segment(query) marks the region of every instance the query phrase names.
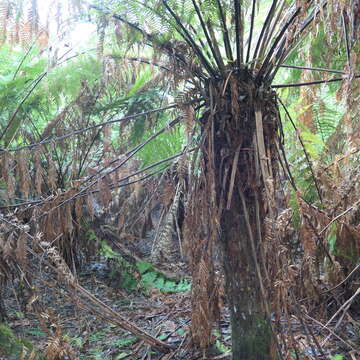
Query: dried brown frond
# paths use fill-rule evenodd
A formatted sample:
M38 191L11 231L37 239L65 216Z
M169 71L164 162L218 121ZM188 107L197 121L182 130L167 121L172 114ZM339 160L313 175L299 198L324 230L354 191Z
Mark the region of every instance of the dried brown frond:
M50 136L55 128L60 124L63 124L66 119L69 115L70 110L73 104L69 104L71 105L66 106L53 120L49 121L42 133L41 135L41 139L44 139Z
M49 188L54 191L57 189L57 176L55 163L52 157L51 151L47 156L48 162L48 180Z
M77 225L80 226L81 220L83 213L83 198L81 197L77 197L75 200L75 220Z
M356 226L348 224L342 222L337 225L336 240L337 258L341 263L345 270L345 274L349 273L356 262L360 257L360 225Z
M14 198L16 185L14 175L14 164L13 157L10 153L4 152L2 156L2 176L4 180L6 185L7 191L5 194L6 198L8 201Z
M313 108L314 102L317 96L317 87L301 87L300 90L300 97L301 101L298 106L299 114L298 118L301 123L306 126L307 129L314 133L316 132L316 127ZM301 76L301 82L309 82L314 80L312 71L304 71Z
M11 231L9 235L4 239L5 241L2 247L2 256L4 260L6 260L12 258L14 254L14 242L15 235L13 231Z
M52 246L47 242L42 242L42 245L50 259L54 264L56 268L57 271L58 281L64 282L66 285L71 287L76 286L77 281L76 280L74 276L70 270L63 257L61 256L56 248Z
M94 217L95 211L94 207L95 199L92 193L91 192L87 195L86 199L87 211L91 219L95 218Z
M43 181L44 171L41 164L42 147L39 147L34 153L35 174L35 191L37 195L41 195L42 193L42 189Z
M74 228L73 225L73 220L72 211L73 207L72 202L68 202L68 203L64 205L65 209L64 218L64 224L66 224L64 229L64 233L70 235L70 237L72 233Z
M111 139L112 129L111 125L108 125L103 128L104 135L103 138L103 165L106 169L109 165L111 160L111 149L112 151L111 144Z
M24 268L27 266L27 239L28 235L24 232L21 232L17 240L16 246L15 253L16 258L19 264Z
M112 196L110 187L110 183L111 183L108 178L109 177L104 177L106 178L101 179L99 183L99 194L102 205L106 208L108 207L112 199Z
M174 198L175 194L175 190L174 186L171 182L167 181L166 181L164 185L164 187L160 197L160 200L163 205L165 208L169 208Z
M76 360L76 355L74 350L70 345L68 337L63 334L61 326L62 325L56 324L55 334L49 338L46 344L45 354L48 360L65 360L63 359ZM51 325L54 326L54 324Z
M195 111L193 105L189 104L185 104L188 102L189 98L189 94L183 94L181 93L177 96L176 101L179 105L180 109L180 113L179 115L184 119L185 125L185 134L187 138L187 143L189 144L191 140L191 133L195 124Z
M211 333L213 325L213 315L211 309L213 306L213 299L211 299L211 293L209 293L209 283L211 274L209 270L209 263L203 258L198 265L197 273L193 273L195 276L192 288L192 340L203 349L205 349L209 347L211 343Z
M61 209L52 210L60 203L61 199L60 193L59 195L49 197L46 201L41 208L41 212L43 216L42 218L40 230L44 233L44 238L49 240L55 238L61 234Z

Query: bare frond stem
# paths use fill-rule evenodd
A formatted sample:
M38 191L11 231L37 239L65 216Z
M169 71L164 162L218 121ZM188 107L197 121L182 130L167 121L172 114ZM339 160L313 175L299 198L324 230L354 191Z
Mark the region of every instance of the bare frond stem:
M348 20L347 15L345 10L343 10L342 13L342 20L344 35L346 47L347 58L349 69L349 71L351 67L350 58L350 50L349 37Z
M272 4L264 23L258 39L256 47L254 53L252 62L254 63L257 58L258 52L264 35L266 30L270 24L272 19L273 18L277 3L277 0L273 0Z
M226 24L226 20L222 5L221 4L220 0L217 0L218 10L219 8L219 13L223 29L223 39L225 47L225 50L227 58L231 61L233 61L233 56L232 51L229 34L228 29Z
M216 66L215 65L211 60L212 58L203 40L198 34L197 30L190 24L189 27L197 37L197 41L198 40L200 44L203 49L203 50L209 59L210 59L212 66Z
M211 39L206 25L203 18L200 10L195 0L192 0L193 5L200 22L202 28L212 54L218 67L222 74L223 72L224 74L224 65L221 58L219 58L217 53L216 52L213 44Z
M263 63L261 68L258 73L256 77L257 82L261 81L262 78L266 71L271 59L274 52L280 41L282 40L285 33L290 26L294 21L298 15L300 11L300 8L297 8L293 15L290 18L284 25L283 27L276 38Z
M133 173L122 178L118 180L118 185L113 184L112 183L110 187L112 190L118 188L128 186L132 184L147 179L154 174L148 174L140 179L125 183L123 183L127 181L131 178L149 170L160 165L182 156L185 154L192 152L198 149L197 147L186 150L185 148L182 152L171 156L165 159L163 159L144 168L138 170ZM124 159L126 160L114 168L110 171L96 179L96 180L69 198L61 202L53 208L49 210L50 212L55 210L74 200L79 197L85 196L89 193L95 193L100 191L98 190L91 190L91 187L103 179L108 175L112 173L121 167L128 159ZM39 219L45 216L49 213L43 213L35 219ZM39 203L36 204L38 207Z
M172 71L171 69L163 65L153 61L146 58L138 57L131 57L115 55L110 55L109 58L116 59L124 59L129 61L142 63L157 67L163 70L168 71Z
M250 32L249 37L247 54L246 59L246 63L248 63L249 62L250 52L252 41L253 32L255 15L256 5L256 0L253 0L252 3L252 10L251 17Z
M309 82L301 83L282 84L276 85L271 85L271 87L275 89L278 88L297 87L305 86L322 84L325 83L336 82L345 80L345 78L341 77L342 78L337 78L325 80L317 80ZM360 78L360 74L358 74L354 76L354 79Z
M199 58L200 61L206 69L210 75L216 77L216 73L204 55L187 30L184 26L181 20L168 4L166 0L162 0L162 2L171 15L175 20L177 24L181 30L179 32L188 44L195 52Z
M100 123L84 128L76 130L62 136L54 138L49 139L45 139L39 142L11 149L6 150L0 149L0 154L3 152L13 152L20 151L26 149L30 149L42 145L57 142L63 140L72 136L81 134L82 133L99 127L103 127L111 124L124 121L129 120L143 116L145 116L170 109L176 108L179 105L175 104L172 104L164 107L151 110L136 114L131 115L118 119L116 119Z
M151 136L142 143L130 150L126 154L126 158L117 165L104 174L100 175L96 179L86 186L76 194L65 200L61 202L55 207L50 210L53 211L56 209L73 200L81 194L84 194L101 180L102 180L107 176L118 170L120 168L138 153L144 146L164 132L168 129L174 126L180 122L180 118L177 118ZM93 179L102 172L108 168L114 163L119 161L119 159L113 160L115 161L110 162L108 166L103 168L95 174L91 176L84 180L80 186L83 185ZM40 218L46 215L45 213L37 217ZM121 180L124 181L124 179Z
M266 30L260 47L259 54L260 59L262 59L266 56L264 55L269 44L271 44L273 40L272 38L275 31L275 30L280 22L280 19L288 9L286 9L286 0L282 0L282 1L276 8L276 12L275 12L273 17L270 22L268 27Z
M23 64L28 55L29 55L35 44L36 40L35 40L28 49L24 56L22 58L13 76L13 79L14 81Z
M345 72L343 71L331 69L321 68L308 67L291 65L283 64L282 64L278 67L287 68L296 69L313 71L326 72L330 73L343 74L344 76Z
M241 10L242 12L241 5L241 0L234 0L235 14L235 21L236 41L237 62L237 67L240 71L240 67L243 62L243 53L242 34L243 30L242 21Z

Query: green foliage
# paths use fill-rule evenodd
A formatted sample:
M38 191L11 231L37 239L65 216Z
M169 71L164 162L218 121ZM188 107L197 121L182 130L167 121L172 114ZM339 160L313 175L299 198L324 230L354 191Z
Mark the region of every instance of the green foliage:
M337 238L336 233L337 224L335 223L333 223L330 227L330 228L327 232L327 240L329 248L329 250L332 255L336 255L336 242Z
M60 106L70 102L76 98L82 90L85 81L90 90L94 84L98 81L101 76L101 64L97 59L89 55L79 55L79 56L61 65L51 69L47 80L46 87L51 100L53 101L55 105Z
M188 281L184 280L177 282L167 279L159 273L155 271L149 271L141 275L141 281L142 285L146 288L154 288L158 289L163 292L173 293L174 292L182 292L189 291L191 286Z
M232 350L224 344L225 340L222 335L218 330L214 330L216 331L213 331L213 336L216 338L215 343L215 347L220 354L223 354L228 353Z
M125 358L130 354L126 352L122 352L116 356L115 360L119 360Z
M44 332L38 329L28 329L24 331L26 333L30 335L32 335L40 337L46 335Z
M150 67L146 67L148 68L143 69L137 77L134 84L128 92L127 95L128 98L130 98L138 93L141 88L152 79L153 75L153 73Z
M225 345L220 340L216 340L215 345L218 351L222 354L226 353L230 353L231 349Z
M20 339L15 336L13 332L9 327L4 324L0 324L0 358L4 357L8 360L16 360L21 358L25 360L29 359L30 355L33 356L32 359L38 360L45 359L41 356L33 352L33 345L28 341L24 339ZM23 353L26 353L25 357L21 357Z
M101 243L100 254L108 259L118 259L122 260L122 259L121 255L120 255L114 251L112 249L109 245L107 245L105 241L102 241Z
M145 167L149 165L171 156L180 152L185 144L185 140L184 129L182 125L177 125L176 127L165 132L160 135L153 140L149 143L138 153L138 157L142 160L141 167ZM148 130L144 133L143 140L144 140L155 133L164 126L169 121L167 117L163 115L163 117L157 121L157 124L155 128ZM162 169L164 165L160 165L158 169Z
M151 263L145 262L139 262L136 264L138 271L141 273L139 274L143 274L149 270L152 270L153 269L153 265Z
M345 112L345 108L343 102L335 101L335 92L331 90L328 86L323 86L319 92L317 97L312 107L314 115L314 121L316 125L317 129L317 134L323 142L326 142L331 135L336 131L336 128L339 123Z
M90 241L98 241L98 238L95 233L94 230L90 229L88 229L85 234L86 238ZM111 249L112 248L107 249L106 247L104 250L105 251L110 251ZM105 247L105 244L104 245Z
M113 343L114 346L120 347L132 344L138 340L138 338L134 336L130 336L132 337L128 337L117 340L114 342Z
M22 51L10 51L9 46L0 47L0 58L6 60L0 62L0 131L1 137L0 141L7 147L15 137L21 124L27 122L26 115L38 106L39 100L33 90L40 76L45 72L46 61L39 56L39 52L36 48L26 53Z
M36 48L28 53L21 51L10 51L6 45L0 49L0 57L9 60L0 63L0 130L3 134L0 140L6 148L13 140L24 141L17 130L22 129L32 133L40 133L45 127L58 113L61 107L72 102L83 89L85 83L89 87L99 80L101 73L100 63L94 58L90 56L81 55L48 70L46 57L41 55Z
M115 265L112 269L113 274L109 274L111 278L118 277L120 283L120 287L132 292L137 289L142 289L146 291L147 289L156 288L165 293L182 292L189 291L191 286L189 282L185 280L178 282L167 279L160 273L155 270L154 269L152 264L147 262L137 262L134 266L127 261L119 254L114 251L106 244L102 241L101 254L105 257L109 259L115 260Z
M341 354L337 354L333 356L332 355L331 360L342 360L346 357L345 356Z

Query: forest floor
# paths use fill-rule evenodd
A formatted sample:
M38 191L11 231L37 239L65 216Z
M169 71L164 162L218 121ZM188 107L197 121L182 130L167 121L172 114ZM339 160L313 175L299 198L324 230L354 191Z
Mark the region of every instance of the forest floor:
M7 316L7 323L17 336L31 341L41 353L46 353L46 348L55 344L58 348L62 347L65 356L61 359L73 360L78 359L100 360L121 359L150 359L154 360L164 358L164 354L154 351L140 339L112 324L108 323L81 309L66 298L39 282L36 286L39 297L41 308L47 311L40 316L49 317L51 327L45 327L44 323L34 311L26 311L25 306L14 288L9 286L4 300ZM177 348L177 350L165 359L194 359L201 358L202 354L196 354L189 346L189 337L191 312L190 295L189 290L175 293L163 292L158 289L140 289L130 292L110 286L107 277L102 273L104 264L96 263L86 269L78 275L80 284L99 299L133 323L150 334ZM214 332L218 357L214 356L213 359L226 359L226 352L230 351L230 332L228 318L225 313L221 332ZM115 284L112 279L111 285Z
M36 301L28 299L25 305L19 295L18 289L8 286L4 301L8 318L6 322L18 337L28 339L42 354L48 354L48 358L56 360L76 360L80 359L99 360L117 360L122 359L147 360L164 360L226 359L230 359L231 338L228 312L225 306L222 311L222 319L214 335L214 348L212 354L204 358L201 352L194 352L190 345L191 298L189 290L174 293L164 292L154 288L139 288L130 292L123 289L115 289L112 281L110 286L107 276L103 272L106 264L99 262L86 267L78 276L80 284L99 299L133 323L150 334L175 347L178 350L166 355L154 351L142 340L112 324L108 323L81 309L68 298L41 283L36 284L37 292L40 296ZM318 353L315 345L309 345L309 336L296 318L292 317L292 334L301 352L298 359L303 360L311 359L352 360L359 359L357 352L346 352L339 339L333 337L327 342L325 354ZM329 333L313 322L306 325L313 332L320 343ZM62 348L62 357L49 358L49 352L57 351ZM29 310L32 301L40 305L40 311ZM284 334L290 335L285 324L282 330ZM0 360L10 360L18 358L4 358L0 356ZM283 359L297 359L294 355ZM41 316L47 318L47 327ZM41 309L47 309L42 314ZM348 327L347 332L352 331Z

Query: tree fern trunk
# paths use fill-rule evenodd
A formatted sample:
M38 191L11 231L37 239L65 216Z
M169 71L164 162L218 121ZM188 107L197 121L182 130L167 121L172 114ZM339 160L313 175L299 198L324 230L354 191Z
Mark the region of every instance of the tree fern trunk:
M226 291L231 317L233 360L259 360L272 358L271 351L272 343L270 323L267 318L267 301L262 274L264 267L260 256L265 226L264 220L271 206L274 184L273 176L276 172L275 142L277 135L277 110L275 98L270 91L259 95L250 73L230 74L227 81L209 84L209 112L204 114L202 120L205 138L203 150L208 190L219 218L209 220L218 224L216 230L219 234L223 255L223 266L226 282Z
M232 332L232 347L233 359L239 359L255 360L270 359L271 333L264 310L258 278L256 272L256 267L251 252L250 239L246 229L247 227L245 217L238 204L234 204L234 206L224 214L224 219L222 236L223 252L223 261L226 283L226 289L229 306ZM247 209L251 210L250 206L254 205L254 201Z

